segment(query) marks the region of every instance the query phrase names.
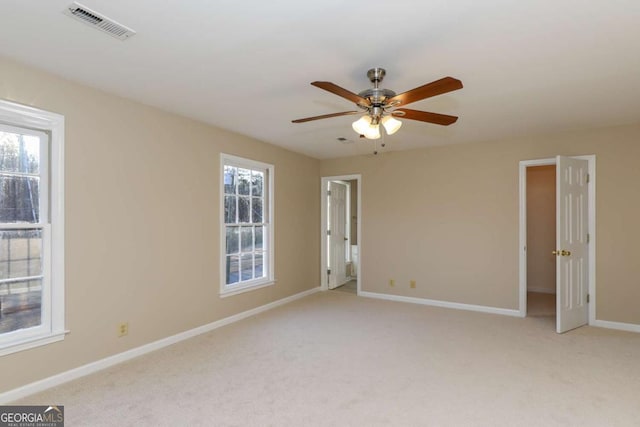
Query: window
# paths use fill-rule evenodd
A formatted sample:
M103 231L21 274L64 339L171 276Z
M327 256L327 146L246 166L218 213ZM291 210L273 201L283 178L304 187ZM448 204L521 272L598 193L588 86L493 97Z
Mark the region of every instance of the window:
M64 120L62 116L13 103L0 100L0 355L64 339L64 289L63 278L62 157Z
M226 296L273 284L273 205L273 166L258 162L233 156L222 154L221 159L221 237L221 295Z

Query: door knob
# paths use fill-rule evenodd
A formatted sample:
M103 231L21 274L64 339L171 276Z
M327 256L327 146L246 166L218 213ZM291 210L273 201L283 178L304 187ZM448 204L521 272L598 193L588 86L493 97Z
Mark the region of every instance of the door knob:
M571 252L566 250L553 250L552 253L553 255L560 256L570 256L571 254Z

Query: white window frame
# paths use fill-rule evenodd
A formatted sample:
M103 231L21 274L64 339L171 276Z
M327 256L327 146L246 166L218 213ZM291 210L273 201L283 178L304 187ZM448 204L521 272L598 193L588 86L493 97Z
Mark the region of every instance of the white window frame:
M48 153L41 177L42 188L40 223L34 227L43 229L43 249L42 312L41 325L0 334L0 356L63 340L66 333L65 327L64 286L64 116L50 112L0 99L0 122L4 129L16 128L19 132L40 137L47 141ZM30 228L33 224L15 224L16 229ZM48 198L45 192L48 186ZM48 176L48 183L43 182ZM13 228L5 225L4 229Z
M275 284L274 263L274 165L223 153L220 153L220 184L219 188L220 196L220 297L227 297ZM266 217L264 222L266 231L263 236L266 249L263 261L263 267L267 270L264 278L250 280L229 285L226 284L226 227L224 213L225 194L224 183L224 169L225 165L248 169L265 171L263 216Z

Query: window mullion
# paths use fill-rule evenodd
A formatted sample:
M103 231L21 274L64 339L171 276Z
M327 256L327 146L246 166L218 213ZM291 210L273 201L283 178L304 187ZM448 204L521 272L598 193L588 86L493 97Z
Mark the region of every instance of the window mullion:
M20 282L27 281L43 279L45 275L33 275L35 276L14 277L15 278L0 279L0 285L8 283Z
M26 229L42 229L48 224L44 224L40 222L38 223L0 223L0 230L14 230L19 229L17 230Z

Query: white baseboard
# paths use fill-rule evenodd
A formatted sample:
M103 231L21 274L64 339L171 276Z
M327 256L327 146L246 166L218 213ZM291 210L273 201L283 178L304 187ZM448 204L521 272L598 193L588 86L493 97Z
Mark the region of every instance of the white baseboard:
M386 300L419 304L439 307L473 311L511 316L520 317L521 315L519 310L476 305L435 300L422 298L401 296L363 291L362 291L357 295L361 296Z
M550 294L556 294L556 290L555 289L541 288L532 287L528 287L527 290L529 292L541 293Z
M255 315L304 297L320 291L320 287L317 287L234 315L219 320L148 344L72 369L0 394L0 405L8 403L47 389L76 379L96 372L145 354L179 342Z
M435 300L378 293L362 291L357 295L365 297L387 300L401 302L405 302L432 306L480 312L518 317L522 317L519 310L492 307ZM592 326L626 331L640 333L640 325L627 323L600 320L596 320L588 325Z
M640 325L627 323L609 321L601 320L596 320L589 325L591 326L606 328L620 330L632 332L640 333Z

